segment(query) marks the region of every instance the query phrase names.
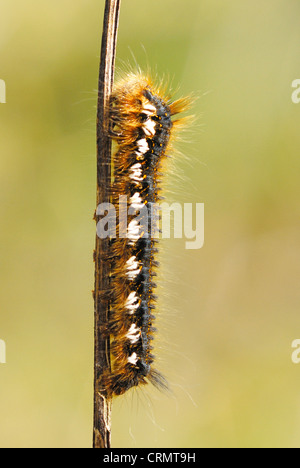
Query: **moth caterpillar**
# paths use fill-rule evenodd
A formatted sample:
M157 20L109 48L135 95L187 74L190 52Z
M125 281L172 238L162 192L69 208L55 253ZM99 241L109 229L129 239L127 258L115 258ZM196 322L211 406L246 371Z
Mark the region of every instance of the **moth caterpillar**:
M117 218L116 237L111 241L112 259L110 286L111 307L108 326L111 344L112 370L102 375L102 383L108 395L121 395L131 388L150 382L159 387L167 387L166 380L153 366L154 359L152 342L155 331L154 324L155 318L154 313L156 298L153 292L155 286L154 279L158 265L155 259L158 241L151 236L150 220L153 207L160 201L160 183L162 164L167 155L175 127L179 126L183 119L172 119L176 115L188 108L189 99L170 100L162 88L154 85L148 77L141 74L131 74L115 86L111 99L110 111L111 135L117 146L113 159L112 203L128 213L126 226L122 225L120 214ZM136 214L144 210L149 215L146 227L137 221ZM118 206L121 198L124 206Z

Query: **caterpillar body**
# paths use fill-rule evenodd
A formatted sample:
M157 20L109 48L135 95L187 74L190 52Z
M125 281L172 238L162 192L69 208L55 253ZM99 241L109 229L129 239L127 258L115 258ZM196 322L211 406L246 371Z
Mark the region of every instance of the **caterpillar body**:
M119 235L124 228L119 217L117 217L116 238L111 241L112 257L110 288L111 307L108 328L111 342L112 370L104 374L102 378L104 388L108 395L121 395L131 388L150 382L159 387L167 387L166 380L153 366L154 359L152 342L155 331L154 324L155 318L154 313L156 298L153 292L155 286L154 279L158 265L155 259L158 240L151 237L150 221L146 227L137 222L135 214L146 208L151 219L152 207L160 201L160 181L162 165L169 149L174 127L179 126L182 119L173 120L173 116L185 110L188 105L188 99L180 99L173 102L164 96L162 89L154 85L149 78L140 74L132 74L116 86L111 97L110 117L111 123L111 137L115 140L117 147L113 159L112 203L121 210L120 197L123 197L123 209L127 210L128 216L125 228L126 236Z

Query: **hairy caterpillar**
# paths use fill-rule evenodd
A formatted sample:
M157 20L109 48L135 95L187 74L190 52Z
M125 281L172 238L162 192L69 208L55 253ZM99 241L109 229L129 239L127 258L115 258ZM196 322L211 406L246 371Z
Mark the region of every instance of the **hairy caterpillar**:
M156 298L153 292L156 285L153 280L158 264L155 260L157 240L153 238L149 221L146 227L137 221L136 214L144 210L151 216L153 207L160 199L160 189L161 166L170 147L170 142L174 127L178 127L183 119L172 119L173 116L185 110L189 105L189 99L171 100L164 96L164 91L153 84L149 78L140 74L132 74L115 86L111 99L110 113L111 127L111 136L118 146L113 158L114 178L112 185L112 202L116 208L123 196L123 208L128 214L126 225L122 225L119 212L116 229L116 238L112 240L112 264L110 298L111 306L108 329L110 335L112 359L112 370L102 375L102 383L108 395L119 395L136 386L150 382L159 387L167 387L165 379L153 366L154 360L152 342L155 329L153 325L155 318L154 313ZM120 234L125 230L125 236Z

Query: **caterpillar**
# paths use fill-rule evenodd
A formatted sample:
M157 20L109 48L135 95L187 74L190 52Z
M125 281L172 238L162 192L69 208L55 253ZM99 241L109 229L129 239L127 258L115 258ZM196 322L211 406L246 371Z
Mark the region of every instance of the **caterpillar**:
M117 217L116 236L111 242L112 260L110 284L110 299L111 303L108 327L111 344L112 370L103 374L102 379L103 386L108 395L121 395L131 388L151 382L158 387L167 388L167 381L153 366L154 359L152 342L155 331L154 327L156 302L154 278L157 274L158 263L155 259L157 251L157 239L153 238L150 223L153 208L160 200L162 164L168 154L174 129L180 126L183 119L172 119L175 115L185 111L189 106L188 97L173 101L167 97L162 87L154 85L150 78L140 73L129 75L115 86L111 97L110 108L111 137L116 143L116 150L113 156L112 202L115 207L119 206L119 213ZM148 221L143 225L137 221L136 215L144 210L148 215ZM120 209L127 211L128 215L126 226L122 225Z

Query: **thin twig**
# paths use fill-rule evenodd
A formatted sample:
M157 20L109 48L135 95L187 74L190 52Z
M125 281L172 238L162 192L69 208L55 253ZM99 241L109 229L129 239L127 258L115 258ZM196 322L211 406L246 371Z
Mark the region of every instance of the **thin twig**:
M94 419L93 448L109 448L111 439L111 401L100 386L101 376L105 370L110 370L110 347L109 338L102 333L108 321L109 309L109 295L108 297L110 272L109 249L109 239L101 239L96 235L95 262L95 303L94 318L95 322L94 375ZM97 205L110 201L111 173L111 143L108 132L109 128L109 101L112 89L114 76L114 67L119 15L121 0L106 0L104 17L98 92L97 125Z

